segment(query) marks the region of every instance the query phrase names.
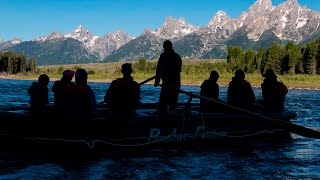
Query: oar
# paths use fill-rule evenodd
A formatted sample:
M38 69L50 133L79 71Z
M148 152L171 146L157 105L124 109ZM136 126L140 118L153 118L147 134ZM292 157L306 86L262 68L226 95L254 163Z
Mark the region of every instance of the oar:
M146 83L151 81L156 78L156 76L152 76L154 77L151 77L137 84L140 86ZM103 104L106 102L104 101L103 101L98 104Z
M270 118L244 109L233 106L226 103L220 100L215 100L217 99L210 98L192 93L183 90L179 90L180 93L193 97L194 97L210 101L229 108L232 109L242 112L244 112L255 117L259 118L271 123L276 124L283 128L284 129L301 136L312 138L320 139L320 132L316 131L312 129L308 128L298 125L279 119Z
M137 84L142 85L156 78L156 76L152 76L154 77L151 77Z

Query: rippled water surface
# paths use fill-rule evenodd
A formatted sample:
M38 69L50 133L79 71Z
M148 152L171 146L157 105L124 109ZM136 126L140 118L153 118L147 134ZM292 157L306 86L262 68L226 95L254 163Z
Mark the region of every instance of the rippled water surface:
M144 154L126 156L122 155L115 156L108 154L92 157L85 154L81 157L74 158L56 157L42 157L22 155L13 155L8 152L0 152L0 179L120 179L320 179L320 140L307 138L292 134L293 141L280 143L237 144L207 149L200 147L196 147L192 149L156 149ZM320 131L320 113L319 109L320 101L320 91L304 90L289 90L286 101L286 108L297 112L297 118L293 120L294 123L315 129ZM19 106L28 107L28 99L27 90L32 81L12 80L0 80L0 109L5 109L9 107ZM142 85L142 102L156 102L159 96L160 88L155 88L151 85ZM98 102L102 101L105 92L109 85L104 83L90 83L96 95ZM199 87L185 86L181 89L192 92L199 92ZM220 93L220 98L226 100L226 88L221 88ZM255 89L256 98L261 98L261 89ZM179 101L186 102L188 97L181 95ZM50 101L52 101L52 93L50 92ZM49 88L53 85L51 81ZM193 101L198 102L197 98Z

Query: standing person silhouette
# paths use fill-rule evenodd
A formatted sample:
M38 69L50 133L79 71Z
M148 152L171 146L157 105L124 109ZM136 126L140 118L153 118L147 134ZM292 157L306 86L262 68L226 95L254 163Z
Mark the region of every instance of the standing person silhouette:
M166 40L163 45L164 52L161 54L157 64L156 77L154 85L155 87L159 86L161 79L162 81L162 86L160 94L158 112L159 110L159 114L176 113L178 97L181 83L180 75L182 63L181 57L173 50L172 41Z

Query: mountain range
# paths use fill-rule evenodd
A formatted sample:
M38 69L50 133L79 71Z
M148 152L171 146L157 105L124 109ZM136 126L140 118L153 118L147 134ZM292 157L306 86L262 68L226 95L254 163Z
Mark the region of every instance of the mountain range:
M173 42L175 51L180 54L182 58L186 59L201 58L226 58L227 46L240 46L245 49L250 48L255 49L269 47L272 42L283 44L289 41L293 41L299 44L307 42L320 35L320 13L299 5L297 0L288 0L276 6L273 5L271 0L257 0L254 4L249 7L248 11L243 12L239 17L234 19L228 16L227 12L218 11L211 19L206 26L198 27L190 24L183 18L176 19L169 17L166 19L162 26L155 30L147 29L138 37L134 37L125 32L120 30L100 37L94 35L84 27L80 25L74 31L69 34L65 34L57 32L50 33L48 36L42 36L30 41L22 41L18 39L14 39L10 41L0 41L0 50L11 50L17 52L23 52L29 57L34 57L37 61L37 65L82 63L101 62L126 61L135 60L139 58L157 59L162 51L162 42L167 39Z

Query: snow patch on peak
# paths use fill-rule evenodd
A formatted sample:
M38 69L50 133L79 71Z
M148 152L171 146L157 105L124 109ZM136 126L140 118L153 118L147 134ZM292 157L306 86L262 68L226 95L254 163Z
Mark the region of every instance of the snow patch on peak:
M166 39L178 39L184 37L184 36L193 32L199 29L199 28L190 24L186 22L184 18L175 19L171 17L168 17L162 26L154 31L155 35L161 38Z
M99 37L94 35L88 30L84 27L84 26L80 25L70 34L65 35L65 37L72 38L84 43L85 44L87 48L94 46L95 42Z
M15 38L11 40L11 43L14 44L18 44L22 42L22 40L17 38Z
M216 16L227 16L227 13L225 11L219 10L216 14Z

